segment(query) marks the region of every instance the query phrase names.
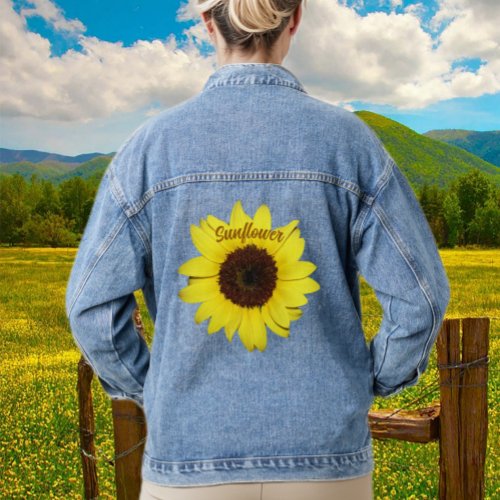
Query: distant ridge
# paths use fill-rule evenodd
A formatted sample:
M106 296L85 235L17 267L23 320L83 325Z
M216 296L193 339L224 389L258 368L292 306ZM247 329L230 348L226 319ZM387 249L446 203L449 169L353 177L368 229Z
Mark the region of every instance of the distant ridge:
M98 156L106 156L113 153L106 154L100 153L87 153L74 156L70 156L35 150L16 150L4 148L0 148L0 163L6 163L29 162L33 163L54 162L76 164L80 164L90 160Z
M499 167L460 147L430 137L426 134L420 134L400 123L379 114L368 111L356 111L355 114L373 129L415 190L426 183L445 188L458 177L476 168L485 174L495 184L500 186L500 171ZM79 155L74 157L34 151L20 151L0 149L0 175L10 175L18 173L28 180L33 173L56 184L72 177L78 176L87 179L91 178L95 179L102 175L115 153L106 154L92 153ZM13 154L19 154L22 160L4 161L8 153L10 159L16 158ZM497 132L479 132L479 134L491 134L498 139Z
M500 167L500 131L478 131L459 129L441 129L439 130L431 130L422 134L428 137L448 143L462 148L495 165Z
M41 179L50 180L53 184L57 184L72 177L80 177L87 179L94 177L101 177L112 158L112 155L98 155L83 163L65 163L53 161L45 161L37 163L26 161L0 164L0 176L7 175L19 174L28 181L32 175L36 175Z
M448 186L455 178L466 173L476 167L496 184L500 186L500 168L493 164L457 146L418 133L403 124L379 114L364 110L354 112L371 127L379 137L388 151L414 188L422 185L426 182L443 188Z

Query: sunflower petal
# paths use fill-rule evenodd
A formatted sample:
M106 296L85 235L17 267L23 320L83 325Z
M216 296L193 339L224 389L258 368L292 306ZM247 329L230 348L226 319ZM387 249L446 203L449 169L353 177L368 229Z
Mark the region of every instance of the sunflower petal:
M218 274L220 268L220 264L214 262L208 259L202 255L193 258L189 260L184 263L179 267L178 272L183 275L199 277L209 277L214 276Z
M198 308L195 314L194 318L196 323L199 324L205 320L212 315L223 299L222 294L213 298L202 303Z
M285 281L278 280L277 287L274 292L276 296L277 300L281 301L285 305L289 307L296 307L304 305L308 302L308 300L303 293L301 293L300 289L289 286L286 284L292 283L296 283L302 280Z
M298 219L293 220L285 226L279 227L274 230L283 232L283 236L280 241L277 239L273 241L270 241L269 249L273 254L277 252L286 242L292 233L296 228L299 221Z
M252 324L250 320L248 308L241 308L242 312L242 316L241 321L239 328L239 338L249 352L254 351L254 347L252 331Z
M297 228L295 229L283 245L275 252L274 257L278 265L298 261L301 257L303 253L305 245L305 239L300 237L300 230Z
M317 266L311 262L305 261L295 261L279 266L277 275L279 279L286 280L295 280L303 278L307 276L316 270Z
M230 226L233 228L243 227L246 222L250 222L253 220L245 213L240 200L239 200L234 204L230 218Z
M226 229L230 226L224 221L212 215L208 215L207 218L207 222L214 231L217 227L222 226Z
M233 338L233 337L236 330L240 324L242 316L241 308L235 304L234 304L229 301L229 319L225 326L225 330L226 336L231 343Z
M185 287L178 292L178 296L185 302L192 303L202 302L213 298L220 295L219 287L215 279L210 278L206 278L193 284L191 284Z
M206 220L202 218L199 223L199 227L204 231L211 237L215 239L215 233L211 226L210 226Z
M226 253L230 251L234 248L234 241L232 240L221 239L220 241L217 241L218 237L216 235L215 230L221 225L216 225L214 226L204 219L200 219L200 228L218 244L224 247L226 251ZM210 217L212 216L209 216L206 218Z
M277 288L280 288L280 291L284 289L296 290L297 291L304 294L314 292L320 289L320 285L317 281L310 277L300 278L302 279L292 280L278 280L277 284Z
M266 304L261 307L261 311L262 317L264 321L271 330L278 335L282 337L288 337L290 332L289 328L284 328L280 326L273 320L269 311L268 304Z
M300 308L294 308L287 308L287 310L291 320L296 320L300 318L302 316L303 312Z
M208 333L211 334L216 332L226 325L229 319L227 303L227 299L223 299L216 308L213 313L210 321L208 327Z
M253 343L261 352L266 349L267 341L267 334L264 322L259 307L256 307L249 309L249 316L252 329L252 335Z
M290 323L290 318L288 314L287 310L284 304L278 300L274 293L267 303L268 309L271 316L276 323L285 328L288 328Z
M227 253L223 246L218 243L204 231L199 227L191 223L191 235L193 243L201 254L210 260L217 263L221 263L225 260Z
M270 210L268 206L264 204L261 204L255 213L254 218L254 226L259 228L268 229L270 230L272 226L271 227L272 222Z

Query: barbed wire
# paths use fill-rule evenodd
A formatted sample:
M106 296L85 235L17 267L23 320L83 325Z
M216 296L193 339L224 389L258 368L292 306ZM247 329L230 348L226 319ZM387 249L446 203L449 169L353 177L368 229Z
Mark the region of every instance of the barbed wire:
M440 386L467 387L486 386L487 382L479 384L462 384L452 383L453 375L442 381L438 379L431 382L422 387L419 395L384 417L377 417L377 420L372 423L372 426L380 425L391 419L395 415L402 411L407 411L413 409L414 405L431 395L438 392ZM145 442L147 438L145 437L126 450L115 455L112 459L104 453L103 448L97 447L99 453L99 457L89 453L80 446L81 453L87 457L95 461L104 461L113 467L117 460L133 452ZM461 379L466 370L470 368L489 364L489 357L487 356L468 362L449 364L437 364L437 369L453 369L460 368L459 379ZM117 413L116 416L140 423L144 423L144 417ZM81 429L85 432L91 432L85 429Z
M475 387L487 385L487 382L479 384L460 384L452 383L453 375L443 381L439 378L427 384L421 389L419 395L392 412L388 415L379 418L372 424L375 426L387 421L400 412L410 410L412 406L440 390L440 386L467 387ZM113 467L117 460L131 453L146 442L147 437L144 437L131 447L115 455L111 458L104 453L102 448L96 447L99 452L99 456L94 455L89 453L80 446L80 452L85 456L95 461L104 461ZM437 369L450 369L461 368L458 376L460 381L464 372L473 366L489 365L489 357L486 356L469 362L449 364L437 364ZM115 413L115 417L124 418L141 423L145 422L144 416L135 416L119 413ZM134 317L134 321L138 329L143 329L142 319L136 309ZM382 314L362 314L362 317L376 317L382 320ZM82 432L91 433L86 429L78 429ZM500 317L495 317L489 316L488 319L500 319ZM489 366L489 371L493 369Z
M99 461L100 460L105 462L114 467L116 460L117 460L131 453L141 446L146 440L146 436L137 443L131 447L121 453L115 454L113 458L110 458L106 455L104 453L102 448L98 448L100 456L96 456L87 452L81 446L80 449L81 453L87 457L95 461Z
M407 403L387 416L373 423L377 424L388 419L399 412L406 409L411 405L414 405L426 397L436 392L440 386L466 387L477 386L483 386L487 385L487 382L479 384L463 384L451 383L455 374L442 381L438 379L426 384L421 390L421 392L418 396ZM448 369L461 368L458 376L460 380L465 371L474 366L489 365L489 355L469 362L456 363L452 364L441 364L439 363L436 365L438 369Z

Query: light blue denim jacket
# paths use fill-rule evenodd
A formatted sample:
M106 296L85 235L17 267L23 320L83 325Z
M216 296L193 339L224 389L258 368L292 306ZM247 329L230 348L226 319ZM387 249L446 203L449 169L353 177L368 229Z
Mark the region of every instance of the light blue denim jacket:
M132 399L145 410L147 434L141 476L149 481L172 486L205 485L247 481L330 480L367 475L374 467L367 413L375 396L387 397L416 384L427 364L450 298L449 283L431 230L411 187L372 129L353 113L309 95L295 75L282 65L266 63L234 63L217 67L197 95L149 119L129 136L112 160L103 177L71 271L66 294L66 311L75 341L111 399ZM373 288L384 311L378 333L368 345L362 329L358 272ZM151 350L135 328L132 317L136 302L133 292L141 289L155 326Z

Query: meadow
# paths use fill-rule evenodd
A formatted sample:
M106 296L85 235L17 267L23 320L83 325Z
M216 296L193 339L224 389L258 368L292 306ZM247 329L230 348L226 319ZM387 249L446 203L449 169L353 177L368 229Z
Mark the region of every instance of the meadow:
M56 498L60 499L83 498L81 459L79 451L78 408L77 399L77 364L81 356L72 338L64 308L65 287L77 249L23 248L2 247L0 252L0 403L2 410L0 427L0 498ZM489 427L486 466L486 499L500 498L500 477L499 472L500 444L498 440L500 419L498 404L500 397L498 372L500 348L500 250L458 249L440 249L451 285L451 301L446 314L446 318L492 316L489 347L488 416ZM375 469L373 475L374 499L437 499L439 446L436 441L425 445L396 441L374 439ZM113 456L113 434L110 401L94 376L92 385L96 420L96 441L101 499L115 499L114 469L106 460ZM413 405L413 400L420 396L425 386L437 380L436 353L433 346L428 369L418 384L389 399L375 398L373 408L414 408L426 406L439 399L439 387ZM381 321L381 308L372 289L361 279L363 322L367 340L375 336ZM141 292L136 292L149 346L152 340L153 328Z

